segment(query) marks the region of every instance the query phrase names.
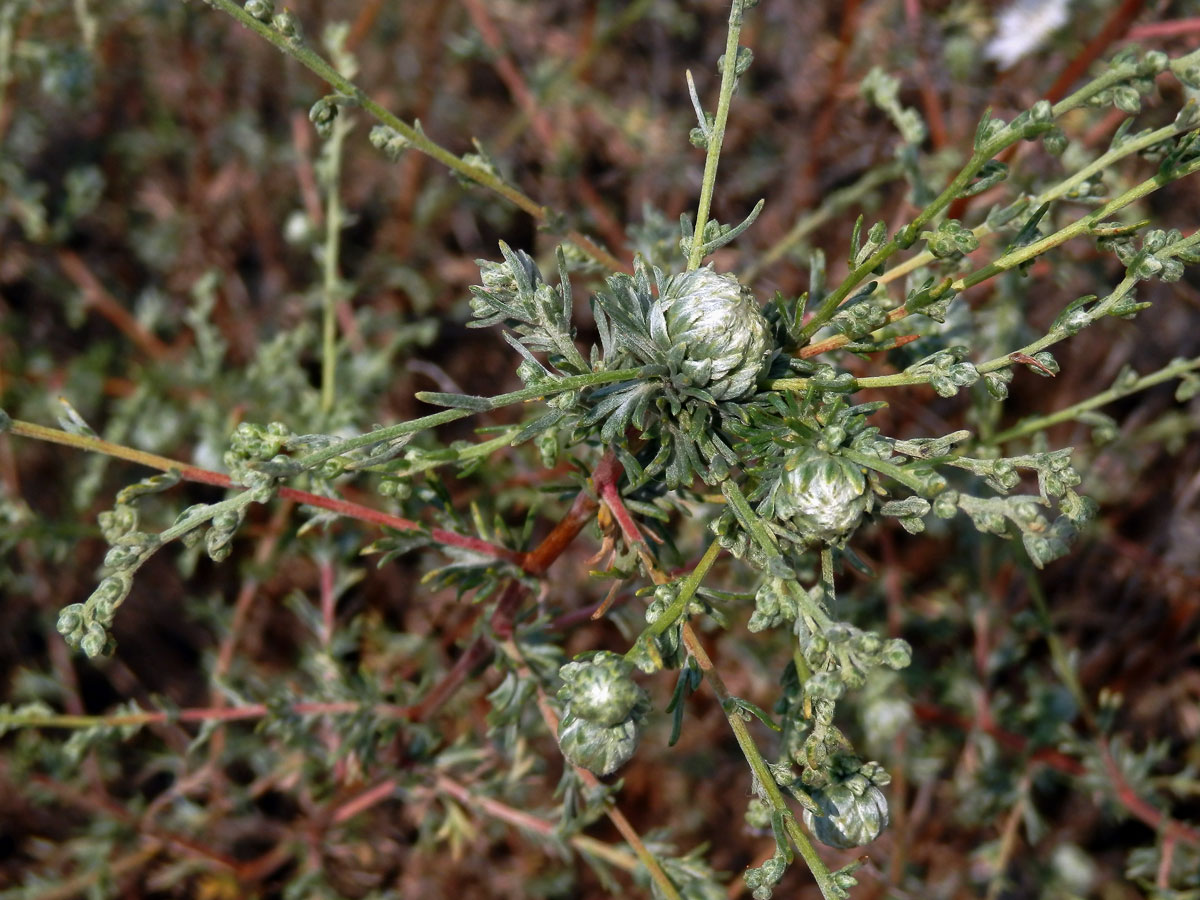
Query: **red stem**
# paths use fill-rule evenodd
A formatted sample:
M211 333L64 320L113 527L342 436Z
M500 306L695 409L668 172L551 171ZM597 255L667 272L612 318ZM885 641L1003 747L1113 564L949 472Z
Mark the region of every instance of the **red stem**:
M646 547L645 541L635 521L624 505L617 486L624 469L610 449L602 457L596 466L592 478L593 484L601 498L612 513L619 526L626 541L632 546Z

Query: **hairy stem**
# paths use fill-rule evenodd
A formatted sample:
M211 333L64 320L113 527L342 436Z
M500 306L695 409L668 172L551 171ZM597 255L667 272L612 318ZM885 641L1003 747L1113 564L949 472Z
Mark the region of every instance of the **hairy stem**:
M730 702L731 696L713 663L690 625L683 626L683 641L699 665L706 680L719 700L740 747L755 776L761 784L773 809L783 814L786 830L806 863L826 900L834 900L842 894L833 881L831 873L807 836L796 821L787 802L753 739L746 722Z
M1052 414L1028 418L1010 428L995 435L992 440L998 444L1024 437L1063 422L1074 420L1080 415L1129 395L1180 377L1189 372L1200 370L1200 357L1192 359L1177 359L1161 369L1124 384L1116 385L1085 400Z
M704 253L704 233L711 206L720 154L733 93L737 78L735 72L739 38L743 12L743 0L733 0L730 12L718 104L712 128L707 137L707 151L700 195L687 266L688 271L699 267Z
M340 182L344 141L349 129L346 118L339 116L334 123L332 134L327 145L325 225L326 229L322 267L322 354L321 409L327 416L332 410L335 403L337 355L336 309L340 292L339 263L342 217Z

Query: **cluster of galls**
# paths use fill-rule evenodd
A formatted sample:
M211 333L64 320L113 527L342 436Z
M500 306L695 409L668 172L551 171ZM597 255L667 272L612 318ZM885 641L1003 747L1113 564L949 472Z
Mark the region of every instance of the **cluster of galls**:
M602 650L585 660L567 663L559 671L563 684L556 695L564 707L558 730L558 741L564 757L570 762L600 776L610 775L633 757L650 705L648 695L632 680L633 666L618 654Z
M756 392L758 381L770 363L773 347L769 326L752 294L733 275L718 273L708 266L673 276L667 280L659 297L650 308L650 331L658 344L678 358L672 374L677 383L702 390L717 401L744 399Z

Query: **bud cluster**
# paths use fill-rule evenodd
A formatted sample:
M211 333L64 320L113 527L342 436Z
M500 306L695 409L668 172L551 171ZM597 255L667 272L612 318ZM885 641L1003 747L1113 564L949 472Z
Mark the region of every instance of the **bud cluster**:
M601 650L586 660L567 663L559 671L563 684L556 695L564 705L564 712L559 722L558 741L564 756L572 763L601 776L611 774L633 757L649 706L648 695L632 680L633 666L617 654Z

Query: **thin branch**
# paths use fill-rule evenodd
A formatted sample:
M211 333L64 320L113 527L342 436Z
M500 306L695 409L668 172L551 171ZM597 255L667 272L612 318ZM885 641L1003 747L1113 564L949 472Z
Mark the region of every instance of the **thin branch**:
M553 823L507 805L489 796L477 794L443 774L438 774L433 785L436 790L450 795L466 806L472 807L492 817L505 822L521 830L532 831L547 837L555 837L559 828ZM598 857L629 872L634 872L641 863L635 856L603 842L585 835L572 835L567 841L578 850L586 854Z
M20 420L12 420L9 429L13 434L99 453L162 471L178 471L183 480L230 489L237 488L228 475L194 466L183 462L110 442ZM367 506L338 498L327 497L289 487L280 487L277 492L280 498L331 511L343 516L405 532L424 529L424 524L386 513ZM428 533L440 544L462 548L521 566L524 560L523 554L477 538L459 534L440 528L431 528Z
M640 863L646 870L663 896L669 900L682 900L681 896L662 868L656 857L648 850L637 831L616 805L608 805L605 809L606 815L635 853ZM543 690L539 684L537 699L538 708L547 727L551 734L558 734L558 718ZM599 778L580 766L574 766L575 771L580 779L590 788L597 788L600 784Z
M687 269L692 270L698 268L703 258L705 245L704 235L715 187L716 175L733 93L737 80L736 65L743 10L743 0L733 0L729 17L718 104L712 127L707 136L707 150L700 197L692 236Z
M369 97L351 81L343 76L327 61L302 43L293 43L284 35L249 14L232 0L209 0L210 4L226 13L316 74L343 96L352 98L372 117L402 135L413 149L431 157L453 171L502 197L527 213L541 224L550 225L559 219L554 211L540 204L487 169L468 163L432 140L420 130L404 122ZM589 256L613 271L623 271L626 265L581 232L569 228L564 235Z

